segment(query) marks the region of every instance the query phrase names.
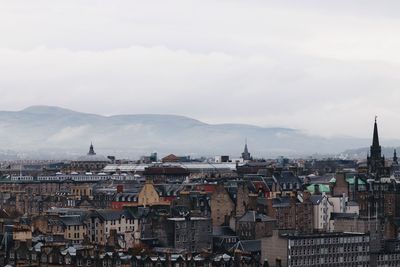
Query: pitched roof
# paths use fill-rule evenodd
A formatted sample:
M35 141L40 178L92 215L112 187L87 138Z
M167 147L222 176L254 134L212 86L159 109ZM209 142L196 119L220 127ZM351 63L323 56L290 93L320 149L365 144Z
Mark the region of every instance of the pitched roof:
M289 207L290 205L290 197L278 197L280 198L275 198L271 201L273 202L272 206L275 208L276 207Z
M237 221L242 222L254 222L259 221L264 222L271 221L275 221L277 220L264 214L259 213L255 211L248 211Z
M213 229L213 236L236 236L236 234L230 227L226 226L214 226Z
M311 197L310 195L310 200L313 204L314 205L319 205L321 201L324 197L323 195L312 195Z
M301 181L299 177L295 176L293 172L287 171L282 171L281 173L275 172L273 176L276 178L279 183L297 183L301 184Z
M66 215L64 216L60 216L60 219L64 225L69 226L82 225L83 223L83 217L79 215Z
M322 184L312 184L308 186L307 186L306 190L313 194L314 192L315 194L315 187L318 186L320 192L323 193L321 192L330 193L331 191L331 190L329 186L330 185Z
M261 251L261 240L240 240L242 241L238 241L229 251L240 250L244 252L257 252Z
M133 219L133 216L128 212L124 210L118 210L104 209L102 210L97 210L97 212L105 221L118 220L123 216L124 216L129 219Z

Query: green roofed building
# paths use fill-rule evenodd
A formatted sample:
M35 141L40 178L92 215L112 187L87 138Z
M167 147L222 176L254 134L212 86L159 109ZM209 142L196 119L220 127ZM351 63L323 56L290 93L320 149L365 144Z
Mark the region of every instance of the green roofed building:
M308 186L307 189L311 194L315 194L316 189L317 185L320 193L326 192L324 193L331 193L331 190L329 185L323 184L312 184Z

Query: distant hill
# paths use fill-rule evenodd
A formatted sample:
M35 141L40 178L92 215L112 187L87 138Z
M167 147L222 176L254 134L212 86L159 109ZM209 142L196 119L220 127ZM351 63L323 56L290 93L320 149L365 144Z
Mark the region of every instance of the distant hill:
M250 152L257 157L295 156L316 154L336 154L347 149L351 149L368 146L371 140L346 137L336 138L326 138L308 135L298 130L283 128L265 128L256 126L240 124L207 124L197 120L182 116L146 114L106 116L82 113L57 107L43 106L33 106L16 112L0 111L0 148L4 151L15 151L27 157L31 156L40 157L72 157L86 153L89 145L92 140L97 154L114 155L118 157L135 158L156 151L161 155L172 153L181 155L208 156L224 154L235 156L239 156L243 149L245 137L247 139Z
M341 153L342 156L357 159L366 159L370 149L369 147L362 147L364 148L352 149L348 149ZM382 147L382 155L384 155L386 159L390 160L394 157L393 156L394 149L396 149L398 153L398 157L400 154L400 147Z

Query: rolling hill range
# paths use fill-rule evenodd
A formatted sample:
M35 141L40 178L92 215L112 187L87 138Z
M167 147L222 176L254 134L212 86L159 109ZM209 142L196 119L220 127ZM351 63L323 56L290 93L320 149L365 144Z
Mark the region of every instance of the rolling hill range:
M242 124L209 124L187 117L171 115L126 115L104 116L82 113L57 107L43 106L34 106L15 112L7 111L0 111L0 148L4 151L14 151L25 157L40 157L49 158L72 157L86 153L91 140L98 154L111 155L128 158L135 158L156 151L161 155L172 153L181 155L208 156L224 154L235 156L239 156L243 149L245 137L247 139L250 152L257 157L296 156L317 154L336 154L349 149L354 149L368 146L371 140L347 137L327 138L307 135L301 131L287 128L266 128Z

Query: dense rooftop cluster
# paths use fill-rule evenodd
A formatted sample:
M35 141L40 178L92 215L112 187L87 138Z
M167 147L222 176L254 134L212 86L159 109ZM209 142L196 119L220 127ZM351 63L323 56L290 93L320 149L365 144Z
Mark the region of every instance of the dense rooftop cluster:
M375 121L371 153L365 161L330 159L297 159L257 160L252 157L246 144L241 159L230 159L226 155L210 160L193 160L171 154L158 161L156 153L137 162L123 161L95 154L93 144L86 155L70 162L3 162L1 166L0 193L0 266L238 266L400 266L400 171L395 151L392 161L381 156L377 125Z

